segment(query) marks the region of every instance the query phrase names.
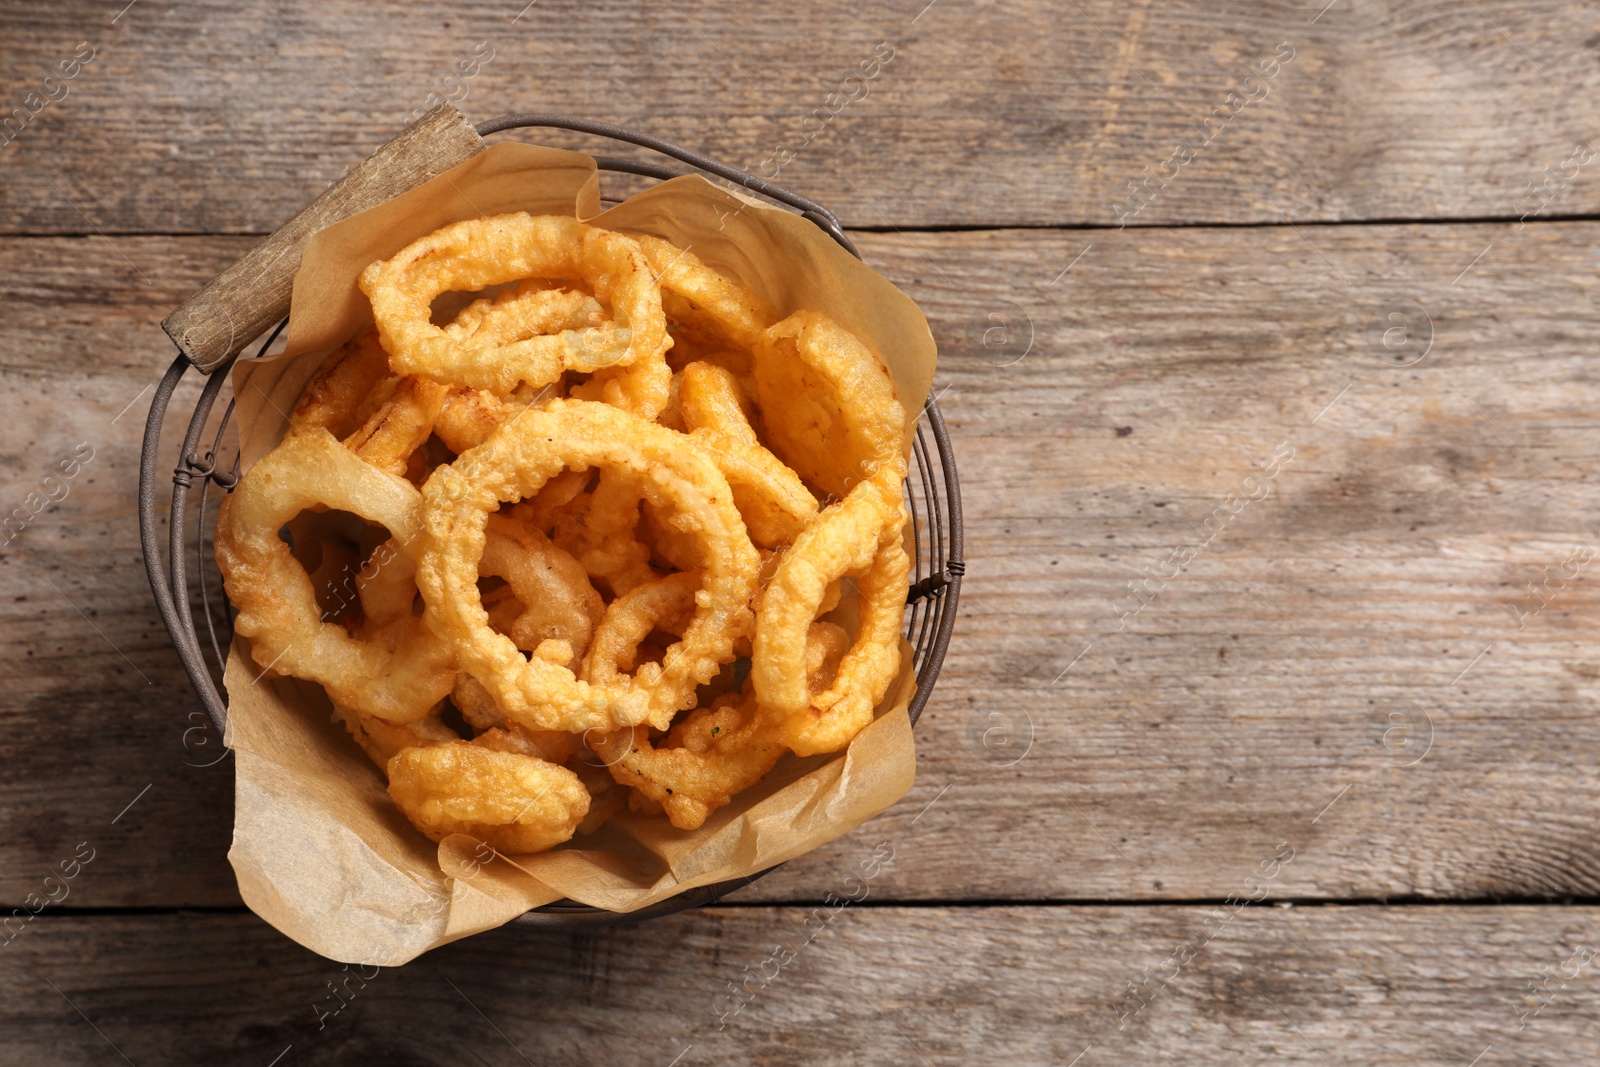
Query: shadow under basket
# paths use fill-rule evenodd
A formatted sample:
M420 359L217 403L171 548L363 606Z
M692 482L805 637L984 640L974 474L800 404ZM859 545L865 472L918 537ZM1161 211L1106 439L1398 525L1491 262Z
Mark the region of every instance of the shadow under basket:
M150 407L141 454L138 505L142 552L154 596L166 628L207 715L220 736L228 715L221 677L232 638L232 609L222 591L211 548L217 492L230 491L239 478L239 456L222 461L223 441L235 404L229 399L206 447L203 439L237 354L212 369L192 412L172 480L166 546L160 537L161 438L171 400L180 381L196 362L180 354L163 377ZM963 529L959 485L951 446L937 402L930 396L918 421L905 493L911 516L914 567L905 618L905 636L912 646L916 689L907 709L913 726L930 696L951 638L963 570ZM860 257L834 215L820 204L690 150L615 126L558 115L518 113L477 125L477 135L530 127L573 130L651 149L793 208L819 226L851 254ZM696 888L630 913L616 913L564 900L529 911L514 921L556 930L639 921L705 905L775 869L769 868L751 876ZM600 169L666 180L685 172L650 162L596 155ZM258 354L264 354L287 322L283 322L267 337ZM191 597L190 553L197 596Z

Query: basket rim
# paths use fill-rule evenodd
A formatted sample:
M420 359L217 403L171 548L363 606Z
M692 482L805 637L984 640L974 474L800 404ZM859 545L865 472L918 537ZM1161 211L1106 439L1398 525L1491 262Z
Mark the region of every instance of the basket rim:
M209 375L192 414L172 480L165 567L158 533L160 436L178 382L193 365L181 352L159 383L148 414L141 453L138 504L142 554L158 611L200 702L220 739L226 728L227 703L208 667L194 622L186 571L185 514L190 488L201 481L196 536L196 574L209 638L216 659L224 659L210 607L204 550L207 500L212 484L227 492L238 481L238 455L229 473L218 472L218 458L235 403L230 397L210 448L201 453L201 436L239 354L235 353ZM962 506L953 450L936 398L930 395L915 426L912 470L920 475L932 542L927 553L933 572L923 577L920 543L914 549L915 583L907 602L911 631L923 606L922 631L912 646L916 688L907 711L914 727L937 681L952 636L964 567ZM832 212L816 202L706 156L644 134L596 121L543 113L512 114L477 125L479 135L536 126L576 130L653 149L795 208L857 258L861 256ZM632 912L619 913L564 899L532 910L512 920L558 930L637 922L707 904L772 872L779 864L743 878L692 888ZM599 169L667 179L683 173L653 164L595 155ZM934 442L940 472L935 479L923 437L924 418ZM915 542L921 538L909 471L907 500ZM285 318L267 337L256 356L264 355L288 323Z

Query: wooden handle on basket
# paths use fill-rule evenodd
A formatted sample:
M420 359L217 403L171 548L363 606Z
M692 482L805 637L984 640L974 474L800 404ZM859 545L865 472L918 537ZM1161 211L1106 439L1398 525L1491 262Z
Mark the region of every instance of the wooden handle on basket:
M307 238L322 228L387 201L435 177L476 154L484 146L474 128L458 110L447 103L434 108L345 175L261 243L186 300L161 323L180 351L201 371L210 373L288 314L293 283Z

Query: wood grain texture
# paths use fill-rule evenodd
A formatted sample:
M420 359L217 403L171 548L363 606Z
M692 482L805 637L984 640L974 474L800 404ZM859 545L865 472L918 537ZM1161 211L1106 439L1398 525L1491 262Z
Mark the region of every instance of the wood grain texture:
M293 284L307 240L318 231L381 204L432 179L477 154L483 143L470 123L451 105L440 103L315 198L288 221L191 296L161 322L163 329L200 370L208 373L223 365L252 339L261 336L289 313Z
M1592 633L1600 607L1591 567L1573 554L1594 543L1600 430L1595 425L1593 224L1493 225L860 235L864 254L926 308L943 355L937 384L963 473L969 566L954 646L918 732L919 784L883 818L742 892L743 900L815 900L852 870L863 843L890 842L898 860L874 888L882 900L1223 899L1284 842L1297 853L1266 890L1286 899L1552 897L1600 893L1599 791L1587 758L1600 740ZM100 451L70 492L0 554L6 624L0 654L10 686L0 731L0 901L18 902L75 842L104 831L108 877L85 884L75 904L172 906L236 901L224 855L230 818L228 767L192 769L216 751L184 748L194 706L145 588L134 526L135 448L149 385L172 353L156 324L164 309L240 253L245 238L0 239L0 373L6 374L3 499L18 504L61 452L88 438ZM1412 346L1387 349L1368 327L1398 307L1412 316ZM1268 479L1258 468L1285 442L1293 451ZM151 789L114 827L109 820L149 783Z
M448 946L401 969L347 971L293 945L251 915L41 916L0 952L0 1038L13 1062L109 1063L269 1064L427 1063L540 1064L1064 1064L1274 1064L1456 1067L1590 1062L1597 1011L1595 908L1244 908L1230 920L1196 907L880 908L850 905L827 921L796 908L719 908L591 935L548 935L506 928Z
M0 230L10 233L269 233L438 97L454 98L477 121L518 109L554 110L631 125L757 171L785 145L797 153L779 177L861 227L1093 225L1229 222L1519 217L1530 210L1565 216L1600 211L1593 152L1573 148L1600 135L1582 107L1600 86L1600 11L1556 0L1305 3L1300 0L1150 3L854 3L747 5L730 0L672 5L481 0L428 11L404 3L184 3L144 0L128 8L69 0L0 8L8 61L0 75L0 118L12 115L14 139L0 149ZM73 79L59 76L81 45L94 51ZM1129 189L1163 173L1142 194L1151 203L1135 212ZM547 143L580 148L594 141L552 132ZM1244 80L1282 54L1273 78ZM881 44L893 57L871 67Z

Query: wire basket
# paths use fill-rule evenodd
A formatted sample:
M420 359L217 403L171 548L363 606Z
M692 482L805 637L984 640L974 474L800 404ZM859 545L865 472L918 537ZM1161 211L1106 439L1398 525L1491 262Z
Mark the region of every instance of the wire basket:
M231 396L207 447L204 440L212 412L229 381L234 355L210 374L192 411L172 480L166 545L159 535L160 441L170 402L181 379L195 365L182 354L170 366L157 389L146 424L141 456L138 507L143 558L160 615L210 722L221 735L228 709L220 681L232 635L232 613L208 548L214 520L212 490L231 491L239 476L239 456L223 462L224 439L235 407ZM914 568L906 612L905 635L912 646L916 690L907 710L915 725L940 672L953 629L964 562L960 491L951 445L936 400L928 398L915 431L911 468L904 487L911 516ZM666 141L609 124L551 114L513 114L477 125L479 136L517 128L558 128L590 134L650 149L796 209L859 259L859 254L834 215L822 205L765 180ZM524 914L516 921L558 929L639 921L707 904L776 868L750 876L692 889L634 912L616 913L569 901L559 901ZM656 163L596 155L599 169L665 180L685 173ZM263 355L287 323L285 319L267 338L257 354ZM197 596L191 598L189 561L192 552ZM198 483L198 508L189 516L190 495Z

